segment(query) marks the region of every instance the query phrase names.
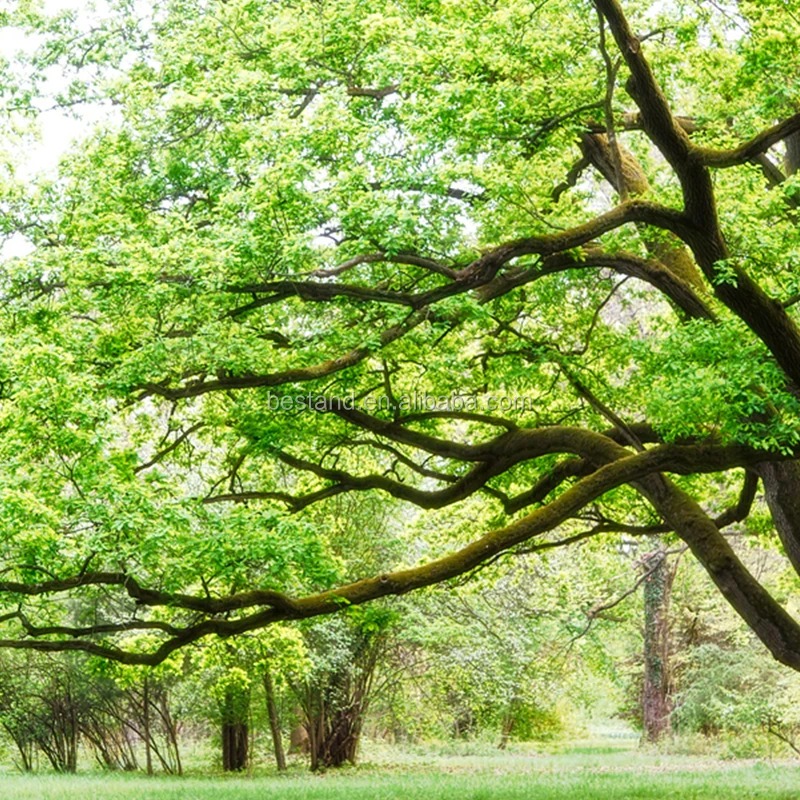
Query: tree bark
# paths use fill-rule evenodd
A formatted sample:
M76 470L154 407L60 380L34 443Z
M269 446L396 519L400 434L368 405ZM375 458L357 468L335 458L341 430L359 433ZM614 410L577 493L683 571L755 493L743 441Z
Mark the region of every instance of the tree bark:
M607 136L603 134L584 133L580 141L581 150L585 159L595 167L621 196L623 191L632 197L644 197L651 191L650 183L643 169L635 157L617 142L622 168L620 177L614 167L610 144ZM650 256L659 261L674 275L684 283L701 292L706 291L700 272L685 245L677 236L659 231L654 233L645 226L639 225L642 240ZM624 186L620 186L620 178L624 182Z
M222 763L224 771L242 771L248 766L249 741L249 728L248 723L250 703L249 689L240 685L230 684L225 689L221 704L221 723Z
M143 691L143 728L145 744L146 758L146 771L149 776L153 774L151 747L150 718L149 680L145 673Z
M775 527L786 554L796 571L800 574L800 461L788 461L786 462L767 462L757 465L755 470L763 482L765 498Z
M644 583L644 680L642 698L643 738L649 742L656 742L671 731L670 715L672 708L669 656L670 645L668 613L674 572L670 569L663 549L659 548L647 555L644 565L648 573Z
M354 655L354 664L307 686L302 698L302 702L309 742L312 770L341 766L346 762L355 763L363 724L371 698L373 678L381 645L380 639L363 645L363 651Z
M794 619L766 590L743 565L714 523L691 496L676 486L670 479L660 475L651 475L636 482L635 487L649 500L664 519L686 543L694 555L703 566L722 594L779 662L800 671L800 629Z
M787 176L791 176L800 169L800 133L794 133L785 138L785 145L786 149L784 159L784 166Z
M223 771L241 771L246 768L248 755L248 723L240 722L224 722L222 726L222 745Z
M795 570L800 574L800 461L757 464L756 471L764 486L766 500L776 529L785 551ZM795 174L800 168L800 133L793 133L785 139L784 167L787 177Z
M265 663L263 677L268 717L270 726L277 769L281 771L286 769L286 763L281 733L281 729L276 704L274 686L269 665Z

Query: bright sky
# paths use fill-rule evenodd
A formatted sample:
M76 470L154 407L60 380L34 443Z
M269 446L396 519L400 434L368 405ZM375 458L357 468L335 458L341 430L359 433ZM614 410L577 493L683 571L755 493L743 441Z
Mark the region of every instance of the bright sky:
M73 142L87 133L95 123L108 116L109 109L98 106L84 106L80 109L81 119L61 109L52 109L42 112L38 119L38 137L26 139L27 149L21 152L17 151L17 176L23 180L29 176L54 171L61 157ZM15 52L32 50L37 44L36 37L20 35L19 31L12 28L0 28L0 51L11 57ZM23 235L17 234L0 245L0 258L18 257L27 254L32 248ZM45 0L44 7L45 13L49 14L73 8L86 9L89 4L66 0ZM47 78L52 90L57 91L64 79L55 69ZM0 9L5 4L0 1Z

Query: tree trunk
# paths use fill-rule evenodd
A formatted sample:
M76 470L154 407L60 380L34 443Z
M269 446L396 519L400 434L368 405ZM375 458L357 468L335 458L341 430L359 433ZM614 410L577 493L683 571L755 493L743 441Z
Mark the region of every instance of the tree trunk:
M286 763L281 733L281 729L275 699L274 685L268 663L265 664L263 678L265 691L267 710L272 737L274 751L277 768L280 772L286 769Z
M312 750L312 767L339 767L347 762L355 763L360 735L362 719L361 708L352 706L348 708L338 709L325 719L317 720L312 723L322 735L311 738Z
M157 707L162 721L166 743L167 757L172 761L174 768L170 770L171 774L182 775L182 764L180 754L178 735L178 727L177 722L173 719L169 708L167 691L161 693L160 703Z
M244 681L234 679L225 683L220 703L222 758L223 771L241 771L248 767L249 740L250 694L250 688Z
M794 133L784 139L786 149L784 159L784 166L787 176L795 174L800 168L800 133Z
M222 726L222 743L223 771L243 771L247 765L248 749L248 725L244 722L224 722Z
M355 763L364 719L369 705L372 682L378 651L377 646L361 662L355 675L344 673L329 677L329 683L307 686L302 702L308 736L312 770L341 766L346 762Z
M764 493L774 525L787 556L798 573L800 573L800 461L786 461L784 462L767 462L757 465L755 470L761 479L764 487Z
M671 591L674 574L670 569L663 548L646 555L645 568L648 573L644 583L644 682L642 698L643 735L646 741L655 742L671 731L670 716L672 708L669 669L669 633L668 614Z
M10 734L18 750L21 760L21 771L27 773L33 771L33 745L18 735Z
M500 741L498 745L498 749L505 750L515 727L517 719L517 702L513 699L508 708L504 714L501 721L501 734Z
M146 759L146 771L149 776L153 774L151 746L150 717L149 678L145 673L143 691L143 729L145 745Z

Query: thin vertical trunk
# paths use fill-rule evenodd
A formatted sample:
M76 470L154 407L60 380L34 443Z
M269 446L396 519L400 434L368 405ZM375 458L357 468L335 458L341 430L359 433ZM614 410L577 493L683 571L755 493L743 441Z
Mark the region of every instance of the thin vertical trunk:
M149 776L153 774L151 746L150 717L149 677L145 673L143 691L143 730L146 754L146 771Z
M516 722L516 701L512 701L509 707L504 714L501 721L501 734L500 741L498 745L498 749L505 750L513 732Z
M78 737L79 733L77 716L74 698L70 694L69 699L70 728L69 729L69 765L68 769L71 774L77 772L77 757Z
M325 709L324 698L321 692L315 691L316 687L308 690L308 699L307 726L309 742L310 764L311 771L316 771L320 766L320 758L325 726Z
M181 776L182 774L182 764L180 754L178 736L178 727L177 722L173 719L169 709L168 696L165 690L161 696L158 708L165 732L167 757L173 764L173 768L169 772Z
M276 704L274 686L269 665L265 663L263 676L268 716L270 726L277 769L281 771L286 769L286 763L281 733L281 729Z
M672 708L669 668L669 633L668 614L671 591L674 574L670 569L663 549L659 549L647 555L645 562L647 574L644 584L644 681L642 701L643 733L646 741L655 742L671 731L670 716Z
M33 749L29 742L25 741L21 736L17 735L11 734L13 740L18 750L21 759L23 772L31 772L33 768L32 759Z

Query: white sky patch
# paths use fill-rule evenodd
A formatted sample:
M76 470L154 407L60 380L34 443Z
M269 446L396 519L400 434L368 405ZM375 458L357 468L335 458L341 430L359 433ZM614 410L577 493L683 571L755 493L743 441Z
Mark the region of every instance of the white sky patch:
M76 143L88 136L96 125L117 116L109 104L86 103L72 109L55 107L51 98L68 87L70 78L54 66L46 74L41 98L35 102L41 109L37 114L33 131L24 137L13 150L15 175L19 181L31 181L35 176L55 175L61 158ZM34 34L24 34L18 28L8 27L0 29L0 50L13 60L15 54L31 55L42 42L44 37ZM66 0L45 0L44 13L49 16L73 9L78 12L76 31L84 27L89 14L96 9L93 5ZM0 244L0 259L23 257L34 249L24 234L16 233Z

